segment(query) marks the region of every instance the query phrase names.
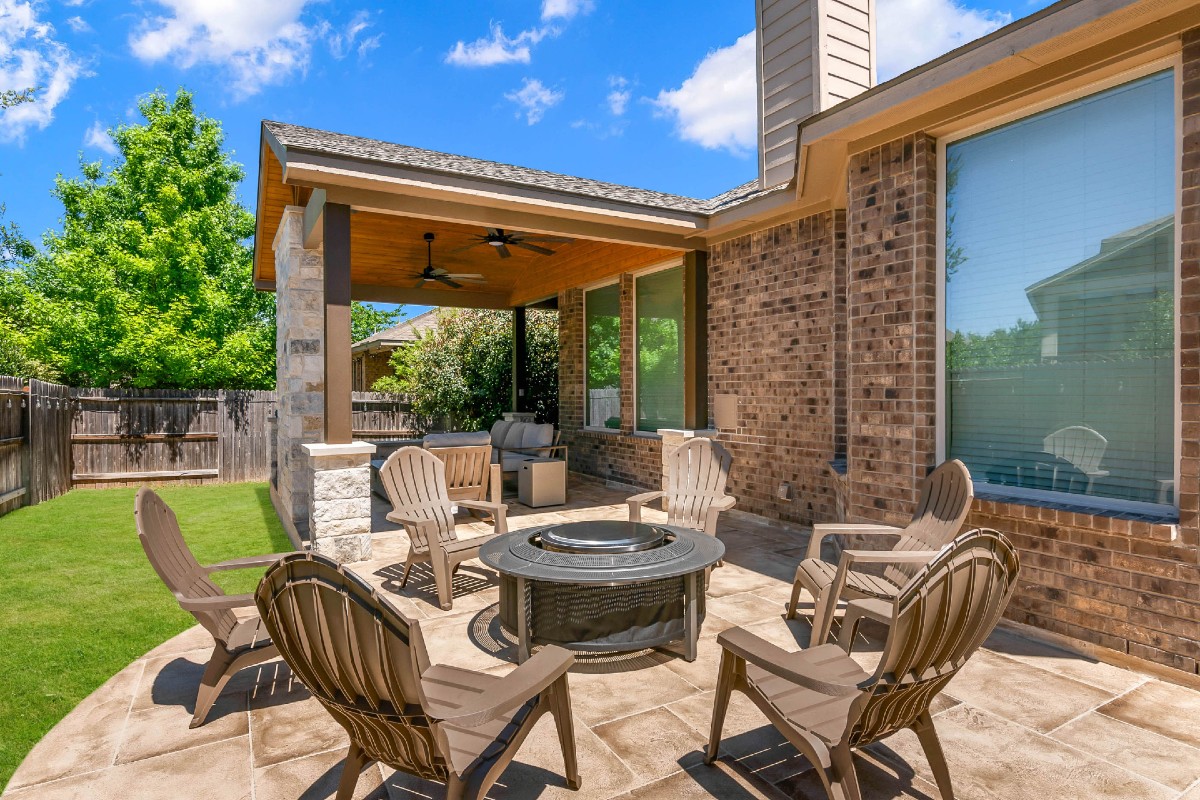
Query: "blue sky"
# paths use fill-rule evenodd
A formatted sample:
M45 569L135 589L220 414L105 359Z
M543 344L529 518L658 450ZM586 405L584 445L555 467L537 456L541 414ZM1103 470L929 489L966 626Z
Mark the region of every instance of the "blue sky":
M76 174L80 153L87 161L112 157L106 129L136 120L136 99L154 89L194 91L200 111L221 120L234 156L248 168L241 199L253 209L260 119L268 118L698 197L713 196L756 176L753 45L754 0L655 0L503 0L488 3L421 0L376 4L327 0L144 0L128 3L99 0L0 0L0 89L42 86L38 102L0 113L0 202L31 239L57 224L61 209L49 193L56 173ZM877 0L880 77L881 81L1047 4L1022 0L957 4L951 0Z

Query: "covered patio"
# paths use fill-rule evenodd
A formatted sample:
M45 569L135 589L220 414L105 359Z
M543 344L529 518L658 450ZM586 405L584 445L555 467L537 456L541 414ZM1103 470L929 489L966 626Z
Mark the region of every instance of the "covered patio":
M823 790L811 767L742 695L733 696L720 758L712 768L702 763L718 669L717 633L739 624L792 652L809 639L808 621L785 622L781 614L790 590L792 564L804 550L808 533L742 514L725 514L719 534L729 550L726 564L713 573L698 659L690 664L671 651L646 651L613 658L581 658L569 676L583 784L578 793L566 789L552 721L542 720L490 796L498 798L823 798ZM198 626L145 654L72 711L29 755L4 794L5 798L190 797L323 800L334 795L347 745L344 733L278 660L241 672L224 693L207 725L188 729L197 679L208 656L204 631ZM1001 627L933 706L959 799L976 800L1027 797L1193 800L1200 796L1200 741L1191 722L1200 712L1200 693L1138 672L1104 664ZM476 562L467 563L456 579L454 610L439 610L431 574L419 573L403 590L397 586L408 537L383 520L384 505L373 506L375 546L372 559L354 568L407 615L421 621L434 661L501 674L513 670L515 643L498 626L496 577ZM914 734L903 731L855 759L866 798L937 798L929 768ZM569 505L546 512L512 505L513 528L568 520L624 518L626 494L574 475ZM373 766L362 777L356 797L397 800L440 796L442 787ZM856 649L865 665L878 655L879 641L872 638Z

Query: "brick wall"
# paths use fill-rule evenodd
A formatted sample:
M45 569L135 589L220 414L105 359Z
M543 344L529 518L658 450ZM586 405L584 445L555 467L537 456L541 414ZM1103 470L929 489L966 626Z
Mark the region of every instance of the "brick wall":
M772 518L803 522L834 520L836 513L834 488L827 466L836 450L834 379L837 364L838 286L834 273L844 251L844 215L827 213L777 226L712 246L709 255L708 277L709 295L709 395L730 394L738 396L738 427L717 437L733 456L729 491L738 498L738 509ZM778 499L778 485L786 481L794 487L791 500Z
M375 381L384 376L390 376L394 374L390 361L391 351L361 352L353 356L352 371L354 391L370 391Z

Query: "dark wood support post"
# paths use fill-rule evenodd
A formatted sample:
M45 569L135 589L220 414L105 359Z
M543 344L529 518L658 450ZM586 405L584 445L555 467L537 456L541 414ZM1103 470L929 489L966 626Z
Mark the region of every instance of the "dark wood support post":
M526 315L526 307L514 307L513 312L513 368L512 411L523 412L529 410L528 386L528 357Z
M684 426L690 430L704 429L708 426L707 313L707 251L690 251L684 257Z
M345 444L352 442L351 297L351 245L350 234L351 218L350 207L346 205L327 203L323 213L324 248L324 442L330 444Z

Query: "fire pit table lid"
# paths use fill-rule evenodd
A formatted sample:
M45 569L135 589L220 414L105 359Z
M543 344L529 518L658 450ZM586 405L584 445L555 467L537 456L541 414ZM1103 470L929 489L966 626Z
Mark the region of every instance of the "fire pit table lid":
M668 532L665 528L638 522L607 520L598 520L554 526L540 531L540 539L543 547L561 552L578 553L607 553L640 551L659 546Z

